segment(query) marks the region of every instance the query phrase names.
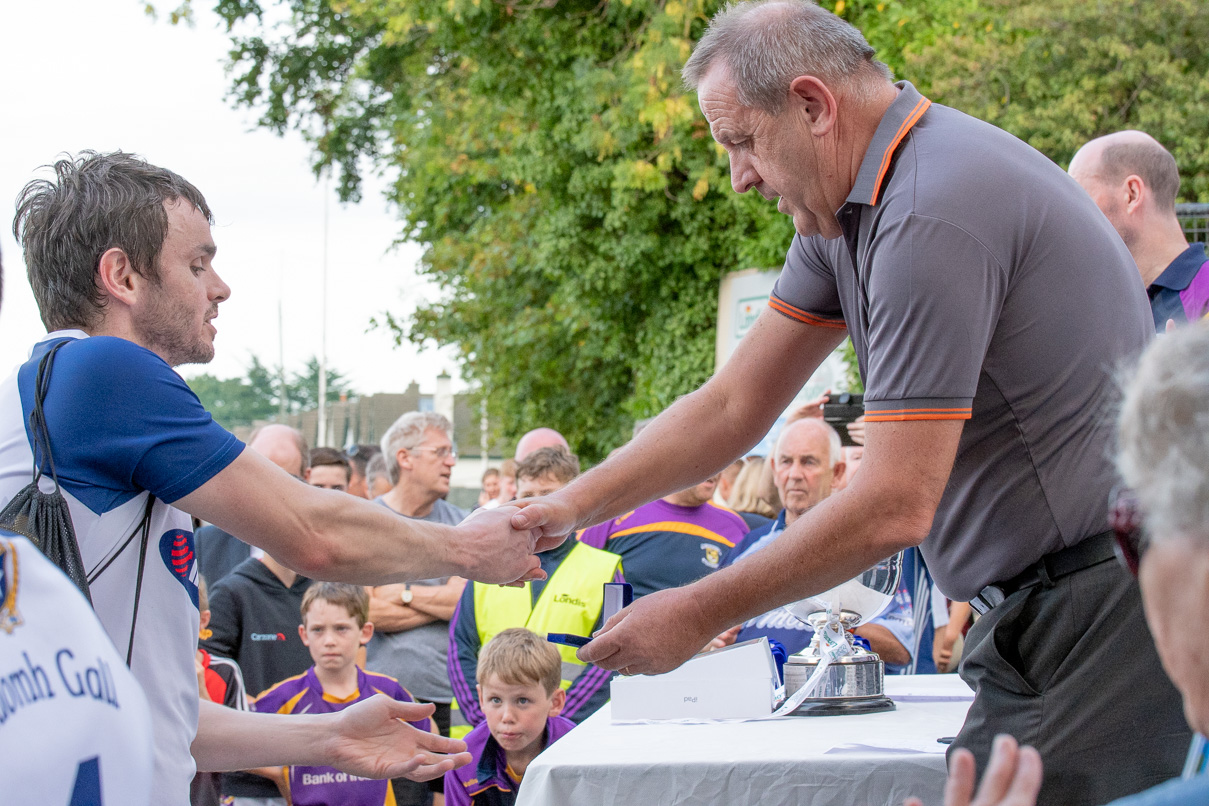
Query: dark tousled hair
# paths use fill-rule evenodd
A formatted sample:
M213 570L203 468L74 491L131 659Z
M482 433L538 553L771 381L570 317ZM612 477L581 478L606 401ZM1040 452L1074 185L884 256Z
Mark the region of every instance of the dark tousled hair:
M69 155L50 166L55 178L30 181L18 196L12 233L23 246L28 275L43 323L50 330L94 326L102 319L105 300L97 280L98 261L107 250L117 247L126 253L135 272L158 284L160 252L169 230L165 204L184 199L212 222L212 213L199 190L177 174L120 151L106 154L85 150L73 159Z

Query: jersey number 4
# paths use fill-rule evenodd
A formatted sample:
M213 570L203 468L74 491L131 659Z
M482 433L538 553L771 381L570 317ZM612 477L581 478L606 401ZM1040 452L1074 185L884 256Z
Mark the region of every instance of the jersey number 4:
M99 757L93 757L80 763L68 806L103 806L100 781Z

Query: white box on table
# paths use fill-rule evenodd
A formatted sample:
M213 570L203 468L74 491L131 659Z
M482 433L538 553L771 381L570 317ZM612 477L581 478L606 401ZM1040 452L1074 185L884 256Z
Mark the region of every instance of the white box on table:
M721 649L699 654L677 669L664 674L651 676L615 677L611 684L611 714L613 721L676 719L738 719L765 716L772 712L779 679L767 638L762 637Z

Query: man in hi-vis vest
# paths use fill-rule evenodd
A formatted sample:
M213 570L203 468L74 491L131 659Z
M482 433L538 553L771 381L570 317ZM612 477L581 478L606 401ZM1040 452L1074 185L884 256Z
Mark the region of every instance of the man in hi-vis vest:
M484 719L476 694L476 671L480 649L495 635L507 628L524 627L542 636L551 633L590 634L602 626L603 584L622 581L621 556L569 539L554 550L539 555L547 580L525 583L524 588L468 583L450 623L449 676L455 697L451 734L460 737ZM608 700L611 672L577 660L574 647L558 647L562 658L562 685L568 694L562 715L579 724ZM567 485L579 472L578 459L561 447L546 447L529 454L517 467L517 489L519 499L547 495Z

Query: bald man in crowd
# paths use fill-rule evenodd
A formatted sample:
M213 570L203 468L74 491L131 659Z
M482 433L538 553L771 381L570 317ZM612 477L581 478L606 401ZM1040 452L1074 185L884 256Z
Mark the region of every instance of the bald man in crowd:
M769 545L800 517L831 495L837 482L846 475L845 454L838 432L820 418L805 418L786 424L778 437L773 453L774 481L784 507L773 522L754 529L725 556L722 567L727 567ZM857 630L887 665L901 669L912 660L907 645L911 643L912 625L911 598L903 584L886 611ZM793 654L806 649L814 633L810 628L782 607L745 621L735 639L739 642L764 636L778 640Z
M553 429L546 427L539 427L524 434L518 442L515 452L514 459L517 463L521 462L530 454L542 448L549 447L560 447L570 453L569 443L562 434Z
M1203 243L1188 243L1175 213L1175 200L1181 183L1175 158L1156 140L1145 132L1130 130L1113 133L1090 141L1076 153L1069 166L1069 173L1088 193L1118 232L1134 259L1149 296L1156 332L1164 332L1168 319L1180 323L1203 318L1209 311L1209 263Z

